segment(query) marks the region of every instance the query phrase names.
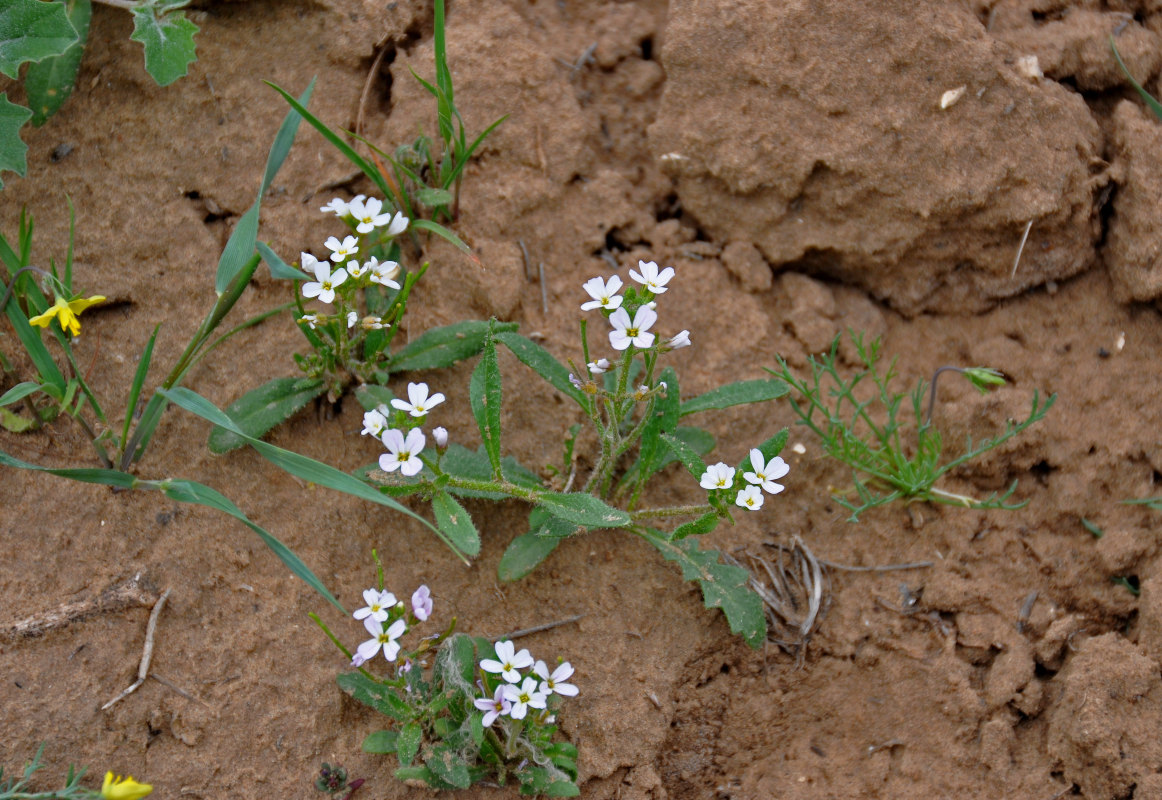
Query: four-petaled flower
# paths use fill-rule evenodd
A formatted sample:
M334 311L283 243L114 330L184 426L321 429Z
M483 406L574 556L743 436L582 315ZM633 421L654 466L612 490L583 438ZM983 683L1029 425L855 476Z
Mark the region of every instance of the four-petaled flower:
M602 358L594 362L589 362L587 366L591 374L602 374L609 370L611 365L608 359Z
M312 298L317 297L320 301L328 304L333 302L335 298L335 288L344 282L347 277L347 272L341 268L332 273L328 261L315 261L311 256L311 260L316 262L312 265L316 281L303 283L302 291L303 297ZM309 254L303 254L304 267Z
M689 346L692 344L689 337L689 330L684 330L672 337L668 340L667 345L670 349L678 349Z
M563 682L573 675L574 669L569 662L563 662L550 674L546 662L538 660L533 668L533 672L542 679L539 689L542 694L547 695L555 693L564 696L576 696L579 691L575 685Z
M363 234L369 233L378 227L382 227L390 222L392 216L391 212L381 213L383 206L382 201L376 198L369 198L365 201L353 200L348 207L349 212L358 224L356 228L357 232Z
M421 585L413 594L411 599L413 612L417 619L421 621L426 621L432 613L433 607L430 590L426 585Z
M500 716L509 714L513 705L505 696L505 685L498 686L493 697L476 698L473 705L478 709L486 712L482 720L482 726L486 728L491 726Z
M595 277L586 282L583 286L585 290L593 299L582 304L581 309L585 311L600 308L613 311L622 305L623 298L615 293L622 287L622 280L614 274L607 282L600 277Z
M353 616L356 620L371 619L381 623L387 620L390 608L396 604L396 597L389 591L378 591L374 589L368 589L363 592L363 599L368 605L354 612Z
M701 487L708 490L727 489L732 487L736 470L721 461L708 467L701 477L699 482Z
M630 277L639 283L645 285L648 290L655 294L660 294L666 292L666 285L673 277L676 271L671 267L667 267L659 272L657 264L653 262L638 261L641 272L631 269L629 273Z
M514 652L515 648L511 641L500 641L495 644L495 653L498 660L484 659L480 661L480 666L484 671L496 674L501 674L505 681L515 684L521 677L517 670L526 668L534 664L534 660L527 649L523 649L518 653Z
M139 800L152 792L152 785L137 782L130 776L123 777L115 776L113 772L109 770L106 774L99 796L104 800Z
M349 203L339 198L334 198L325 206L320 207L320 211L324 213L333 213L340 218L346 216L349 212ZM360 199L364 196L360 195L357 199Z
M78 297L72 300L66 300L59 296L55 297L54 304L42 314L34 316L28 320L30 324L47 328L53 318L57 318L62 330L74 337L79 335L81 328L77 316L90 306L104 301L106 297L97 295L86 299Z
M402 646L396 641L406 632L407 624L404 619L398 619L384 631L381 622L369 617L364 620L365 629L374 637L357 646L357 653L365 662L375 656L382 646L386 661L394 662Z
M736 497L735 504L753 511L760 509L764 501L764 496L757 485L749 485L739 491Z
M406 439L401 431L397 429L389 429L382 435L382 442L389 452L379 456L379 467L386 472L391 472L398 468L403 476L414 476L422 470L423 464L419 456L425 446L425 437L422 431L418 428L408 431Z
M637 309L632 322L625 308L619 308L609 317L609 321L615 329L609 333L611 346L616 350L625 351L631 344L639 348L648 348L654 343L655 335L647 332L657 319L657 313L652 309L644 306Z
M360 434L369 435L380 439L387 429L388 421L384 412L386 409L385 405L378 408L364 412L363 423L364 427ZM381 407L384 411L379 410Z
M347 262L346 268L345 268L349 276L353 278L360 278L368 271L368 267L362 264L357 260L352 260Z
M438 392L429 396L429 389L427 383L409 383L408 390L409 402L396 398L391 399L392 406L399 410L408 412L412 417L424 417L430 409L445 400L445 396Z
M358 244L357 240L354 236L348 235L340 242L336 237L332 236L324 243L326 248L332 251L330 260L338 263L343 261L352 255L358 252Z
M750 451L750 460L755 472L745 472L743 476L748 483L760 486L767 492L773 495L782 492L785 487L775 481L789 473L789 467L781 457L776 457L764 463L764 459L760 450L756 448Z
M377 258L373 256L363 265L371 271L370 282L398 290L401 288L399 283L393 279L399 275L401 269L397 262L391 261L379 262Z
M385 234L387 237L394 237L406 230L410 221L402 212L397 211L391 221Z
M502 686L504 696L512 705L510 715L512 719L520 720L526 716L528 708L546 709L546 696L537 689L537 679L530 676L525 678L523 682L519 687L510 682Z

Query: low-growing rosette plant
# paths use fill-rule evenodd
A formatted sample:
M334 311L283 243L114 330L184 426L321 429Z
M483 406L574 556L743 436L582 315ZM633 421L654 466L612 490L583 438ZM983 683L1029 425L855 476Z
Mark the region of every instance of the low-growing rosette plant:
M351 615L363 626L365 639L351 652L316 615L310 615L349 660L351 670L338 675L339 686L358 701L394 720L393 727L368 734L361 745L364 752L395 755L400 765L394 776L403 781L419 781L435 789L464 789L478 782L517 783L522 794L561 797L577 796L576 747L556 740L557 718L563 698L577 696L579 689L570 681L575 671L567 661L552 666L534 659L527 649L517 651L511 641L492 641L454 633L455 619L442 631L416 639L417 629L431 617L435 606L429 588L422 584L405 603L383 587L381 568L378 586L363 591L364 605Z

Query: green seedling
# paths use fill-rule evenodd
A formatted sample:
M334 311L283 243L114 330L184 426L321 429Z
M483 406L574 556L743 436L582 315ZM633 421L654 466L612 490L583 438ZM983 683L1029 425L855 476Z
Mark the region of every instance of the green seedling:
M42 744L31 761L25 764L21 776L4 778L4 769L0 766L0 800L140 800L151 793L152 787L148 784L139 783L129 776L123 777L107 772L100 790L90 789L81 785L86 771L84 767L78 770L71 766L68 769L64 786L56 790L41 792L28 791L28 784L33 775L43 767L42 756L46 745Z

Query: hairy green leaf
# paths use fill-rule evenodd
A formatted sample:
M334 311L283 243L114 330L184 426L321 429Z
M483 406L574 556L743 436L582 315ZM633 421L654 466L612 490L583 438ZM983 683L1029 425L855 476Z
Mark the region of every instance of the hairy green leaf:
M0 71L12 79L17 79L20 65L27 61L37 62L46 58L62 54L78 39L77 32L69 20L63 3L37 0L4 0L0 5Z
M783 381L772 379L757 379L727 384L704 394L682 402L680 412L681 416L712 409L721 409L742 404L762 402L779 398L787 394L789 389Z
M523 363L560 391L571 397L584 407L585 403L585 396L569 382L569 370L552 356L547 350L535 342L515 332L498 332L494 337L503 344Z
M311 276L284 261L266 242L257 241L255 246L263 260L268 266L272 278L282 280L312 280Z
M423 730L419 723L412 721L400 728L397 744L397 756L402 766L409 766L417 754L423 739Z
M399 731L389 730L381 730L369 734L363 741L361 748L363 752L375 754L387 754L396 752L397 743L399 735Z
M481 543L478 532L469 514L454 498L444 491L437 491L432 498L432 506L438 527L459 550L472 557L479 555Z
M554 551L560 542L560 538L541 536L536 531L531 531L515 538L503 554L498 567L498 576L501 581L515 581L530 573Z
M33 116L30 110L9 101L6 96L6 92L0 92L0 172L11 171L21 176L25 176L27 169L26 153L28 148L19 135L20 128ZM0 179L0 189L4 182Z
M274 379L245 394L224 410L247 436L259 438L288 419L310 402L325 392L326 384L321 380L302 377L285 377ZM218 454L244 446L246 440L221 427L215 427L210 435L208 444L211 451Z
M610 506L596 496L580 493L545 492L537 496L535 502L549 513L566 521L590 528L620 528L630 524L631 518L627 512Z
M702 475L706 470L705 463L697 451L678 436L662 433L660 438L686 467L696 480L700 480Z
M30 65L25 73L24 86L32 114L32 124L39 127L62 106L73 90L88 34L91 15L91 0L68 0L66 6L69 20L77 32L78 39L60 55L52 56Z
M187 74L189 64L196 60L194 36L199 30L198 26L191 22L180 12L166 13L150 7L133 8L134 30L129 39L143 44L146 70L160 86L166 86Z
M481 353L489 327L489 321L469 320L450 325L430 329L402 348L393 356L390 364L392 371L410 371L448 367L457 362ZM493 331L511 331L517 329L517 323L495 323Z
M349 672L339 674L336 680L341 689L359 702L399 722L409 722L413 715L407 704L396 695L395 690L376 681L361 672Z
M692 535L703 535L711 532L716 528L720 520L718 513L714 511L710 511L697 519L683 524L674 530L670 537L672 541L680 540Z
M470 379L470 404L481 434L483 445L492 467L494 477L498 478L502 475L500 462L501 432L500 426L502 394L501 378L495 343L491 336L486 334L482 356Z
M468 788L471 784L471 778L465 758L458 750L446 745L434 747L431 755L425 759L425 765L435 778L450 787L462 789Z
M391 409L391 400L395 399L394 393L386 387L376 384L362 384L356 388L354 393L357 400L365 411L376 410L381 404Z

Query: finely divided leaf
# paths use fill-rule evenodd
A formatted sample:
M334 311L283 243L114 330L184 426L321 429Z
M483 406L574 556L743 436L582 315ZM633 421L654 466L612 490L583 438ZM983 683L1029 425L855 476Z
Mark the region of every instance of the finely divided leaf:
M77 33L69 20L63 3L37 0L5 0L0 5L0 72L16 80L20 65L27 61L39 62L43 59L63 53L78 39Z
M250 437L259 438L292 416L310 402L325 392L326 384L321 380L302 377L284 377L274 379L247 393L226 408L226 412L241 430ZM244 439L221 427L215 427L210 435L208 444L212 452L219 454L241 447L245 444Z
M133 8L134 30L129 39L143 44L146 70L160 86L166 86L187 74L189 64L196 60L194 36L200 29L180 12L160 13L152 8Z
M29 66L25 73L24 86L33 115L32 120L33 125L40 126L59 109L72 92L88 35L91 12L91 0L69 0L68 17L78 34L77 40L60 55L50 57Z
M761 402L776 399L787 394L789 390L784 381L772 379L758 379L728 384L681 403L681 416L711 409L722 409L736 405Z

